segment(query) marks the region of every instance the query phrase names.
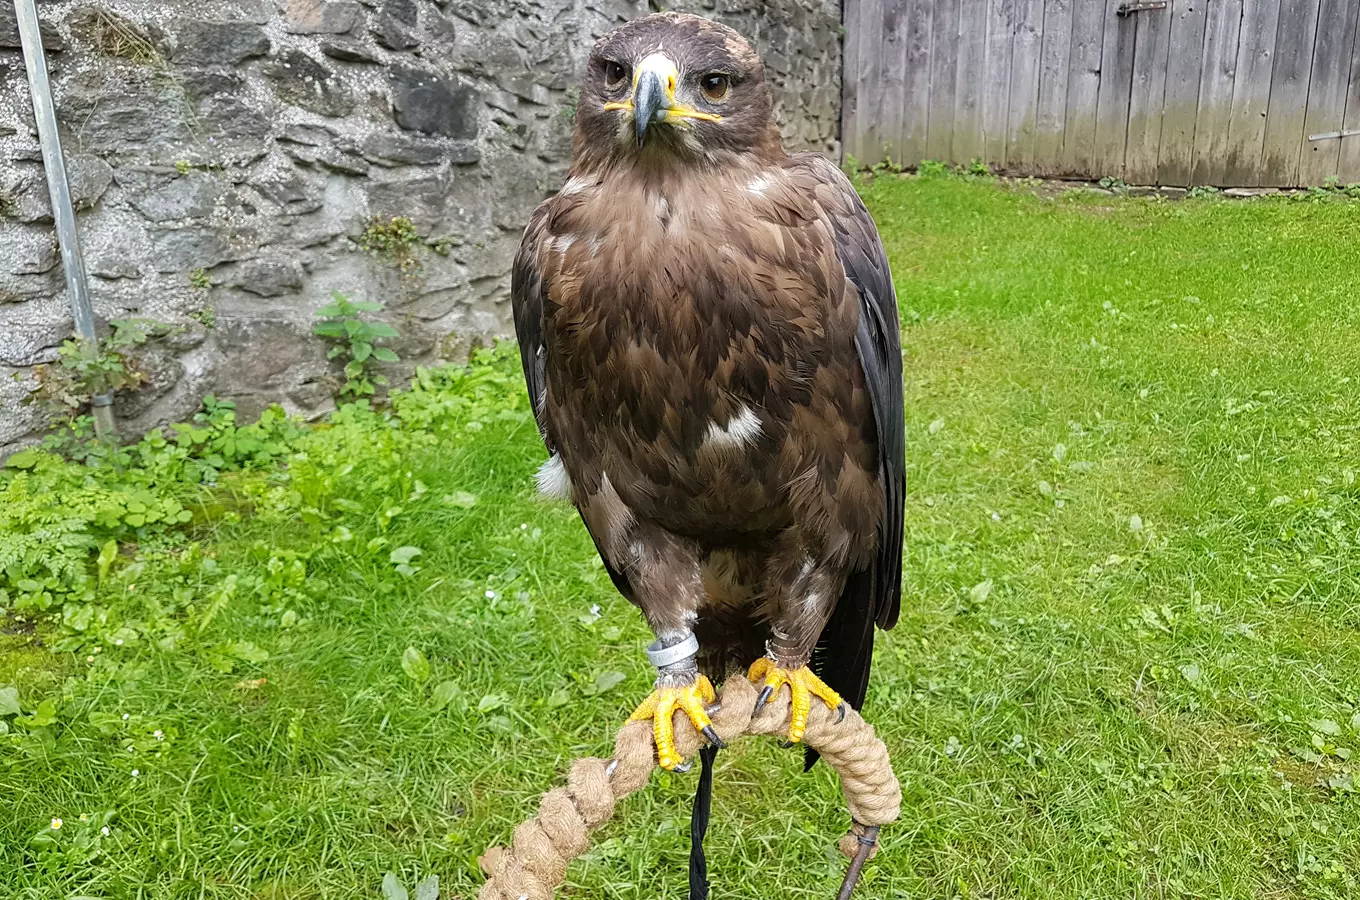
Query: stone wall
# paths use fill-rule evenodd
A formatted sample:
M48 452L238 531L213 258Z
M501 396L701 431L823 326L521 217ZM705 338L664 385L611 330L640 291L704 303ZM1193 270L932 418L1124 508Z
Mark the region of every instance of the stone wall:
M621 0L40 0L49 64L96 311L101 321L139 317L176 326L147 351L153 381L115 405L125 437L190 414L207 392L235 400L246 416L275 400L306 416L328 408L334 370L310 330L314 312L334 290L387 303L386 318L400 330L398 377L415 364L462 357L472 343L511 333L507 276L521 231L533 206L560 186L568 164L575 83L594 37L647 10L647 5ZM50 360L72 329L11 2L0 1L0 455L34 432L37 413L19 402L34 384L32 365ZM839 3L835 0L700 0L689 8L736 26L759 46L776 88L781 123L789 146L836 152L840 87ZM419 239L392 252L375 251L364 235L375 217L410 217Z

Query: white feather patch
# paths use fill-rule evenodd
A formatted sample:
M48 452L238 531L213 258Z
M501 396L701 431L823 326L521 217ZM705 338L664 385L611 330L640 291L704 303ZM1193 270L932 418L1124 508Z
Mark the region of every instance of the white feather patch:
M747 187L749 192L761 197L773 184L773 180L763 175L759 175L751 179L748 183Z
M727 427L722 427L715 421L710 421L705 437L705 444L715 448L736 448L745 446L754 441L761 433L761 425L759 417L748 407L743 405L737 415L728 420Z
M570 178L559 191L559 195L571 195L582 191L591 183L586 179L578 176Z
M535 477L540 494L546 497L562 499L569 499L571 495L572 484L559 455L553 454L545 461L536 474Z

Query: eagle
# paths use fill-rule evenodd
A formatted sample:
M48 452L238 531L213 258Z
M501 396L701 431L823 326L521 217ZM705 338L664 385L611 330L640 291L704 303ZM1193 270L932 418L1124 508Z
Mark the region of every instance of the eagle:
M616 588L642 612L656 639L645 651L658 671L654 689L631 718L652 720L659 764L671 770L683 763L674 745L674 714L682 713L715 749L722 744L706 712L715 681L737 669L761 686L760 704L787 685L794 705L787 741L801 742L813 701L859 708L865 698L876 626L889 630L899 618L905 477L902 366L897 302L886 254L873 220L844 173L821 154L785 152L774 117L772 91L757 53L737 31L702 17L666 12L639 18L601 37L591 52L576 108L571 162L564 187L532 213L512 269L513 314L528 393L549 457L537 476L542 490L571 498Z

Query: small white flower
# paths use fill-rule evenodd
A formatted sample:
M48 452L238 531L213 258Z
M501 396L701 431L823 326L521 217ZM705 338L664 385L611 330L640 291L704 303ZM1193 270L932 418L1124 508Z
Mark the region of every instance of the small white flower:
M136 778L140 776L140 769L133 769L131 772L131 777Z
M602 614L602 608L597 604L593 604L590 610L590 614L597 617Z
M95 659L93 655L88 655L86 658L87 663L93 663Z
M126 721L130 719L130 714L126 713L125 712L122 716L122 721Z
M109 836L111 832L109 826L105 826L101 828L101 834L105 836Z
M115 646L122 646L124 642L123 639L116 639L114 642Z
M153 732L153 736L155 737L157 741L163 741L164 737L163 730L158 729Z
M491 590L487 590L484 595L486 599L496 599L496 593Z
M82 822L87 822L88 820L88 815L86 814L81 814L78 819Z
M527 530L528 526L527 527L527 523L522 523L520 526L520 530Z
M62 819L57 817L53 817L50 822L50 826L52 830L58 830L62 827L63 823Z

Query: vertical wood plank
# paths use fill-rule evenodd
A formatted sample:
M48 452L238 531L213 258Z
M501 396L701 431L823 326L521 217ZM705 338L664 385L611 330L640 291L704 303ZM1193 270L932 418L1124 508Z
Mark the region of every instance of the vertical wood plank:
M1157 161L1157 183L1182 186L1190 185L1193 162L1197 113L1200 90L1208 6L1216 0L1171 0L1171 27L1160 145Z
M1352 0L1322 0L1319 13L1317 36L1302 134L1298 183L1302 185L1319 185L1338 173L1341 139L1333 139L1309 142L1308 134L1343 130L1346 108L1346 100L1360 4Z
M1320 0L1283 0L1277 29L1276 46L1263 148L1261 183L1276 186L1293 186L1298 184L1301 133L1304 125L1317 29Z
M1259 184L1261 161L1270 91L1271 70L1281 0L1244 0L1237 55L1236 69L1222 184L1229 186L1252 186Z
M1044 29L1040 53L1040 78L1035 131L1034 171L1039 175L1055 175L1061 172L1065 122L1067 116L1070 53L1073 36L1073 0L1047 0L1045 6Z
M1360 23L1357 23L1357 30L1353 39L1349 83L1342 130L1360 129ZM1337 174L1342 183L1347 184L1360 183L1360 136L1341 138L1337 168Z
M1032 170L1035 148L1035 128L1040 69L1041 36L1044 30L1045 0L1016 0L1015 13L1015 32L1012 47L1008 119L1007 160L1009 170L1026 175Z
M988 0L987 38L982 120L984 137L983 159L995 170L1004 170L1006 166L1007 122L1011 81L1011 54L1014 31L1014 0Z
M842 8L842 24L845 29L842 47L842 91L840 115L840 131L842 160L850 156L858 156L858 99L853 74L858 63L858 40L860 0L844 0Z
M961 165L983 156L984 138L982 124L982 103L984 83L988 0L960 0L959 25L959 50L956 71L956 104L951 159Z
M1101 57L1101 75L1097 104L1094 154L1091 162L1087 167L1090 177L1112 176L1122 178L1124 174L1124 161L1128 130L1134 59L1137 30L1136 15L1121 17L1114 14L1118 3L1112 1L1105 17Z
M1243 0L1209 0L1195 129L1193 169L1190 182L1197 185L1219 185L1225 181L1227 150L1235 80L1240 27L1243 14Z
M903 32L902 49L904 56L902 62L905 73L903 96L904 109L901 126L896 139L897 161L904 165L914 166L927 157L927 134L930 106L931 84L931 47L934 0L892 0L892 2L905 3L907 9Z
M872 21L867 23L871 34L877 35L878 53L875 61L880 87L876 105L875 124L879 141L873 159L886 159L901 163L900 151L896 143L901 132L906 106L906 83L905 56L903 48L903 33L906 4L901 0L881 0L881 16L876 25Z
M1130 183L1147 184L1155 182L1161 137L1167 75L1172 11L1169 5L1167 9L1133 13L1130 17L1135 19L1136 32L1131 85L1129 118L1123 178Z
M949 161L951 156L957 87L956 81L959 44L959 0L937 0L932 28L929 115L927 138L927 158L939 161Z
M1113 67L1104 67L1102 59L1103 47L1106 42L1106 20L1115 21L1114 9L1119 0L1074 0L1062 161L1059 174L1081 177L1098 177L1105 172L1097 172L1095 149L1101 98ZM1127 80L1122 91L1124 109L1127 110ZM1130 27L1129 50L1132 51L1132 35ZM1111 55L1114 50L1114 40L1110 39Z

